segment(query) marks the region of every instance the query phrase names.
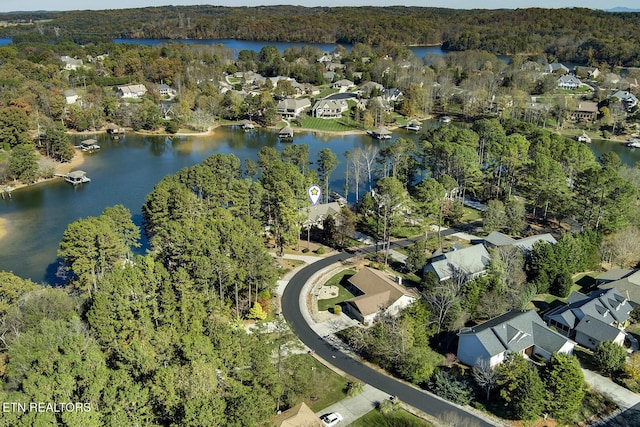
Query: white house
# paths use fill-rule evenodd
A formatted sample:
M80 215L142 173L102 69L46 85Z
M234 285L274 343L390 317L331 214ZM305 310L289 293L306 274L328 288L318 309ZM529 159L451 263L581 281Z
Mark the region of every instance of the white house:
M582 85L582 82L576 77L572 75L564 75L559 77L557 81L557 87L561 89L575 90Z
M66 102L67 105L75 104L78 101L79 97L77 93L73 90L72 89L68 89L63 92Z
M72 58L68 56L61 56L60 59L65 65L64 68L66 70L76 70L81 67L83 66L83 61L79 59Z
M627 297L622 295L616 288L597 290L585 295L574 291L567 299L567 304L547 312L544 316L545 321L560 333L574 340L579 344L590 349L595 349L600 342L609 341L622 345L625 337L624 329L629 319L632 308Z
M146 94L147 90L145 86L141 84L135 85L127 85L118 87L118 91L119 95L123 98L130 98L135 99L143 96Z
M340 118L342 115L342 113L348 110L348 103L344 100L328 100L324 99L316 102L312 109L312 116L319 118Z
M311 101L307 98L298 98L300 99L287 98L277 103L276 109L277 113L283 117L288 118L295 118L305 110L311 106Z
M624 91L620 90L612 94L611 97L614 97L620 100L623 105L628 112L635 107L638 103L637 97L628 91Z
M459 339L457 356L461 363L474 367L480 360L487 360L492 367L504 361L508 353L519 353L528 357L537 355L548 360L554 352L572 354L575 342L548 328L540 317L535 311L527 310L513 310L471 328L464 328L458 333Z

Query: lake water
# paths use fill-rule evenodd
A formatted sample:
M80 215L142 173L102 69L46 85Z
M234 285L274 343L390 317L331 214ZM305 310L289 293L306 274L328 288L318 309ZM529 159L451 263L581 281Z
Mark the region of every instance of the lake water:
M260 147L269 146L281 149L284 145L278 141L274 131L260 130L245 133L237 127L219 127L211 137L153 137L130 134L120 140L114 140L105 134L97 137L102 148L98 152L85 155L85 162L79 169L85 170L92 182L74 187L60 179L14 191L12 199L0 200L0 217L7 220L7 235L0 240L0 270L12 271L18 275L39 282L57 283L55 273L58 266L56 255L57 247L68 224L82 217L99 215L105 207L122 204L131 210L136 224L141 225L141 208L145 197L165 175L174 173L182 168L197 164L210 155L218 153L231 153L242 159L249 157L256 160ZM382 144L365 135L331 135L319 133L297 133L293 143L310 145L310 160L315 161L320 150L326 146L338 155L340 163L331 176L330 189L343 193L345 163L344 152L355 148ZM597 157L608 150L617 152L625 164L631 165L640 160L640 149L635 150L603 141L595 141L590 145ZM418 134L401 130L395 130L391 141L399 137L417 140ZM352 193L349 202L355 201ZM76 138L75 143L84 138Z
M141 208L145 197L164 176L176 172L182 168L197 164L210 155L218 153L233 153L241 159L249 157L257 160L257 154L262 146L283 147L272 130L258 130L246 133L236 127L221 127L215 130L215 134L207 137L153 137L130 134L120 140L114 140L105 134L97 137L101 148L98 152L85 155L85 162L79 169L86 171L92 182L74 187L60 178L31 187L15 190L11 199L0 199L0 218L7 219L7 235L0 240L0 270L12 271L18 275L39 282L56 283L55 273L58 266L56 255L57 247L68 224L79 218L99 215L105 207L122 204L131 210L136 224L141 225ZM342 193L344 184L345 161L343 152L358 147L380 143L365 135L328 136L324 134L297 133L293 143L310 145L310 160L315 161L318 152L326 146L338 155L340 163L331 176L331 189ZM418 138L416 134L401 130L394 132L394 137ZM77 143L88 136L73 140Z

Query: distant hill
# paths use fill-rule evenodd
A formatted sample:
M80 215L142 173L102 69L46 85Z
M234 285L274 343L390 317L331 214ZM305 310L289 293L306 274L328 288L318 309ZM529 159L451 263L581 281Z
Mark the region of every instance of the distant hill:
M607 12L640 12L640 9L633 9L625 7L614 7L616 8L606 9Z

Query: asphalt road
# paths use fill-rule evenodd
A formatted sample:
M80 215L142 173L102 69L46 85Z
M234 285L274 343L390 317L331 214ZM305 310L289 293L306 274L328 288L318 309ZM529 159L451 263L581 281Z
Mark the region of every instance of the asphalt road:
M389 394L397 396L400 400L424 412L439 418L448 413L454 413L460 418L465 420L465 425L472 427L486 427L494 425L484 420L466 412L453 405L432 396L420 390L370 368L338 350L313 331L304 318L300 309L300 294L305 283L318 271L332 264L351 258L354 254L344 252L324 259L304 268L291 278L282 296L282 308L284 317L289 323L300 340L319 356L346 373ZM408 244L409 240L394 243L394 245ZM369 248L364 252L371 252L373 248Z

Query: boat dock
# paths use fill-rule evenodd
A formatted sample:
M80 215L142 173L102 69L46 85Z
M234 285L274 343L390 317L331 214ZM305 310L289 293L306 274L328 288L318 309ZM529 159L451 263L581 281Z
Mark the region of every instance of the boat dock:
M81 141L80 145L76 146L76 148L80 148L83 152L92 152L100 149L100 146L96 143L99 142L95 139L89 139Z
M86 176L86 171L77 170L64 174L55 174L55 176L61 177L65 179L65 181L70 183L74 185L82 184L83 183L87 183L92 180Z

